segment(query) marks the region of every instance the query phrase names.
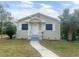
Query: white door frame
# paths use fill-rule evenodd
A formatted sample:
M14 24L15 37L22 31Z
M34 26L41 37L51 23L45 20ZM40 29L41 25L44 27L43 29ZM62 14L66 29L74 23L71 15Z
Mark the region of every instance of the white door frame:
M39 35L39 31L40 29L39 25L41 24L35 22L31 24L31 35Z

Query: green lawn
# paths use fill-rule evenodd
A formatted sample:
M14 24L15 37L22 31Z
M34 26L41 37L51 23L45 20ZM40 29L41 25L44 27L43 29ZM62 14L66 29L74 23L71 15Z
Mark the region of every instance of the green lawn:
M18 39L10 40L1 40L0 38L0 56L3 57L37 57L41 55L34 49L33 49L29 43L29 41L23 40L16 40Z
M44 40L40 42L41 44L49 49L58 55L62 57L79 57L79 42L78 41L74 42L61 41L52 41Z

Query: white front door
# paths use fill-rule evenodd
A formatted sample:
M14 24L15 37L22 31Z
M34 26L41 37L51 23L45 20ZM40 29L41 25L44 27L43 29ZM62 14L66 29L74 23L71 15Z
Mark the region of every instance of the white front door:
M39 35L39 23L33 23L32 26L32 31L31 29L32 33L30 34L35 35Z

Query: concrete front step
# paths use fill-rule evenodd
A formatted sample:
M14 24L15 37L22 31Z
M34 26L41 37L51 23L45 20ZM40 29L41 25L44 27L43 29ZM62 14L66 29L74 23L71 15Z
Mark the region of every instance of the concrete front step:
M31 38L32 41L36 41L40 40L40 36L38 35L32 35Z

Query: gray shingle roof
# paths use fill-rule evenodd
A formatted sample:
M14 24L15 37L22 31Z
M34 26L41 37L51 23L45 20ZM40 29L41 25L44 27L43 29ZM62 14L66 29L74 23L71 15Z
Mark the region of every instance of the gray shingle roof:
M36 16L40 18L40 16L41 15L42 16L44 16L48 18L53 19L58 21L60 21L52 17L39 13L35 13L35 14L22 18L17 21L17 22L21 21L26 20L36 15L38 15L40 15L39 16Z

